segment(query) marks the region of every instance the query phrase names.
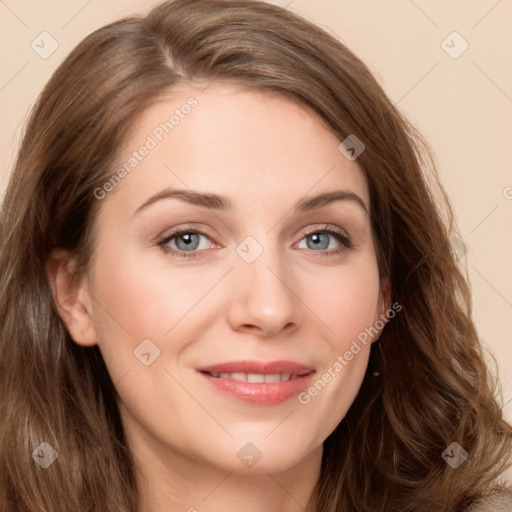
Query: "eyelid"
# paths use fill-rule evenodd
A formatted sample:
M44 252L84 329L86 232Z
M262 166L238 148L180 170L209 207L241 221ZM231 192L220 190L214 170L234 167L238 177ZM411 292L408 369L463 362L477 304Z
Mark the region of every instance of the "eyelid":
M185 234L194 234L199 236L203 236L215 244L211 237L205 233L197 230L185 229L181 229L171 233L158 242L159 245L164 245L168 243L172 240L181 236Z
M157 243L161 243L175 236L186 233L193 233L197 234L202 235L213 241L213 238L206 232L206 230L196 224L192 223L188 224L179 225L179 227L171 228L167 229L160 234L155 239Z
M320 232L333 232L344 235L347 239L350 238L349 234L346 230L335 225L329 224L323 224L321 225L315 225L308 227L306 232L303 234L301 240L305 236L315 233Z

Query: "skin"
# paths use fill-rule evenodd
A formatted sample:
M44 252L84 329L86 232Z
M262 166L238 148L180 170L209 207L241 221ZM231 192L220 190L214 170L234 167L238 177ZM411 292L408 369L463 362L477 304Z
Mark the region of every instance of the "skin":
M307 110L283 98L223 85L210 85L207 89L190 88L177 91L145 110L135 124L119 162L123 162L172 111L194 96L199 103L102 202L97 218L98 232L93 259L77 287L67 274L74 260L64 252L56 249L49 264L58 309L75 343L86 346L99 345L119 396L118 402L129 443L137 461L142 493L141 511L187 510L212 511L302 511L310 499L320 471L322 444L344 416L356 396L368 364L369 343L305 406L294 397L278 405L263 406L239 401L212 388L195 368L233 360L289 360L312 366L320 377L367 327L371 326L389 306L385 282L380 283L369 215L356 201L339 200L304 213L293 209L298 200L339 189L357 194L369 211L369 189L360 165L345 158L338 149L340 141ZM231 201L233 209L222 211L191 204L176 198L159 200L135 213L149 198L170 187L219 194ZM191 228L204 233L195 257L184 258L165 250L157 243L178 228ZM253 237L264 251L249 265L235 250L247 236ZM148 367L133 355L143 339L151 339L161 353ZM348 249L332 235L321 239L328 247L311 244L311 233L321 233L326 228L337 228L352 241ZM249 442L256 446L262 457L253 467L246 467L236 455ZM176 238L166 245L178 250Z

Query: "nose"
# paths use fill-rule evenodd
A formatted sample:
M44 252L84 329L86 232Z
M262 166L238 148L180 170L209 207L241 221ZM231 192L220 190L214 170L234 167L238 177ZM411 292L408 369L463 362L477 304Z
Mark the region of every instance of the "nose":
M270 337L280 334L288 333L297 328L300 323L302 315L299 298L296 293L297 285L293 277L293 272L282 263L277 256L273 256L266 251L254 262L249 264L241 260L237 262L237 267L233 273L233 292L228 307L228 321L233 329L240 332L247 332L263 337Z

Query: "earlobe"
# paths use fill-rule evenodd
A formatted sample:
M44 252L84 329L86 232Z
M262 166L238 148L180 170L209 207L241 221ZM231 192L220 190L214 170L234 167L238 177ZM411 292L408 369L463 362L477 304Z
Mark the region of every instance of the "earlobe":
M78 344L84 346L92 346L98 343L92 317L92 305L85 277L77 277L74 272L75 260L69 252L62 249L54 249L46 263L46 269L55 306L72 339Z

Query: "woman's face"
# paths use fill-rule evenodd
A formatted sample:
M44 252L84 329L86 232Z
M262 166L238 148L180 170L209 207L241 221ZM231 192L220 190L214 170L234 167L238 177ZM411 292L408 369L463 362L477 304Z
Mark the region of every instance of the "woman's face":
M178 458L239 472L281 471L321 452L322 443L346 414L360 387L367 366L371 337L363 335L387 308L382 296L370 223L368 186L357 161L349 161L338 149L340 141L310 114L288 100L213 84L204 90L186 89L146 110L135 125L118 164L126 168L95 194L101 202L94 257L83 281L83 309L90 321L88 338L72 332L78 344L98 344L118 393L119 406L129 441L137 454L164 462Z

